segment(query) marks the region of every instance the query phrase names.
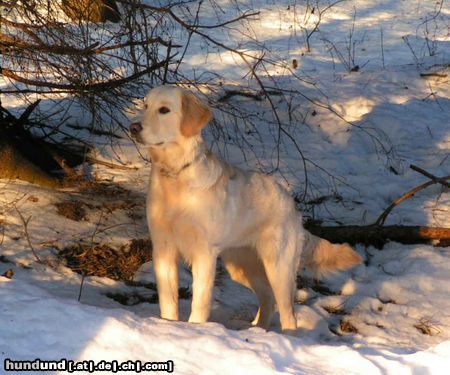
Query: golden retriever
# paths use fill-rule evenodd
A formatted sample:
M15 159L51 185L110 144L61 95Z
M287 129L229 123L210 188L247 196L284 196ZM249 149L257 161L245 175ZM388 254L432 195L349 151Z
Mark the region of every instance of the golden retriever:
M158 291L161 317L170 320L178 320L178 283L177 262L180 256L192 266L193 284L193 295L189 322L204 323L209 317L217 260L220 256L232 279L253 290L259 300L259 309L253 324L268 329L276 303L279 312L282 331L294 331L297 326L294 311L294 296L296 288L296 274L300 265L309 267L318 274L351 267L361 262L361 257L347 245L335 245L311 235L302 227L302 218L288 192L272 178L261 173L241 170L228 164L210 152L204 142L201 131L212 117L211 110L196 96L190 92L174 86L163 86L151 89L144 101L144 108L139 116L139 120L130 125L131 136L148 147L152 163L147 203L147 218L153 245L153 259Z

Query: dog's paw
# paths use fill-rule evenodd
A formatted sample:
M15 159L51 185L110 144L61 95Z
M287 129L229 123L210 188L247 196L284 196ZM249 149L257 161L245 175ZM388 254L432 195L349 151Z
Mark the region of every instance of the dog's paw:
M208 318L207 314L199 313L191 313L191 314L188 320L189 323L203 323L207 322L207 318Z

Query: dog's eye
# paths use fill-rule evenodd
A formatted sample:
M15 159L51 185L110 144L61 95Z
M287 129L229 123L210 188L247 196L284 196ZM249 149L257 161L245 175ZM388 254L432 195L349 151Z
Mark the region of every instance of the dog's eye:
M144 105L144 109L147 109L148 108L148 104L146 102Z
M159 109L159 113L162 114L166 114L170 112L170 109L166 107L162 106L164 107L160 107Z

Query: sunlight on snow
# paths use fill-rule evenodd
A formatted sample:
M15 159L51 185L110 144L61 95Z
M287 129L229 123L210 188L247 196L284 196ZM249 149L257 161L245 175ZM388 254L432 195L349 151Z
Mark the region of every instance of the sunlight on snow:
M333 109L344 116L347 121L357 121L361 119L365 115L370 112L375 105L376 104L375 100L369 99L365 97L360 96L356 96L350 99L340 102L332 104Z

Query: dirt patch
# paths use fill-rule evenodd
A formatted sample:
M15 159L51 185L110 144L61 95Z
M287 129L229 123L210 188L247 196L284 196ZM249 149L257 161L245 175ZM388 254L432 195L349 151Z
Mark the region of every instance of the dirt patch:
M346 315L347 313L343 307L343 305L341 305L335 306L331 305L329 306L322 306L322 308L330 314L337 315Z
M0 255L0 262L3 263L13 263L8 259L7 258L7 257L3 255Z
M340 330L345 333L351 333L353 334L358 333L358 330L350 321L346 320L341 320L340 323Z
M114 280L126 281L130 281L141 265L152 259L152 248L151 241L146 239L134 239L129 243L124 245L119 249L115 249L107 244L99 244L91 246L90 245L81 243L69 246L59 251L58 255L66 261L66 265L74 271L85 276L91 276L108 277Z
M14 275L14 271L12 269L8 269L7 271L2 274L2 276L8 278L8 279L12 279Z
M56 203L57 213L62 216L75 221L87 220L89 210L100 210L106 214L111 214L117 210L125 210L128 217L135 221L139 221L145 219L145 200L144 196L126 189L117 184L102 182L84 180L78 183L78 190L84 199L72 199Z
M85 181L80 187L79 191L86 194L91 195L99 196L105 198L116 198L120 197L120 198L132 196L130 195L134 194L130 191L117 184L113 183L94 181Z
M309 288L318 293L326 296L335 295L340 295L341 293L337 291L334 291L329 288L322 282L318 280L307 278L300 275L298 275L297 278L297 288L300 289L305 288Z
M147 303L154 304L158 302L158 296L155 290L155 293L147 297L144 296L136 292L129 293L117 293L109 292L105 294L108 298L110 298L123 305L129 306L133 306L142 303L146 302Z
M339 336L343 336L352 334L356 334L359 332L357 328L347 319L349 318L341 318L339 322L337 324L335 323L330 324L329 327L330 331L335 334Z
M144 287L153 291L149 296L147 292L146 295L143 294L139 291L132 291L131 293L113 292L109 292L105 293L105 296L112 299L121 304L127 306L133 306L142 303L147 303L154 304L158 303L158 296L156 286L157 285L153 284L149 286ZM190 289L186 287L180 287L178 297L181 299L190 299L192 296ZM131 283L127 283L128 285L137 286L143 286L138 283L138 285Z
M65 201L61 202L54 203L57 209L58 214L67 218L71 220L76 221L86 220L87 213L81 202L69 201Z

